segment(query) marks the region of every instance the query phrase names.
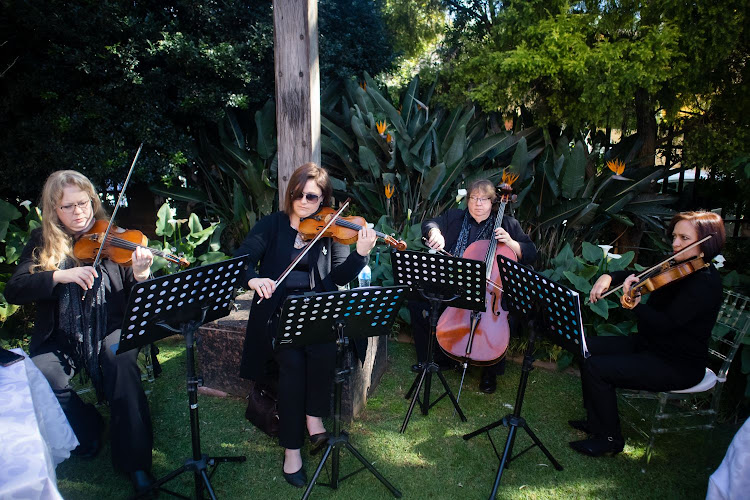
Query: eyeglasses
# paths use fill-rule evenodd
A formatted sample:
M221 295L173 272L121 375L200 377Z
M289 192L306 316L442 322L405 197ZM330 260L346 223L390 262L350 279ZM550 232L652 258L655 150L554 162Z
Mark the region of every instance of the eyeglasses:
M88 207L91 202L90 198L89 200L84 201L72 204L64 205L58 207L65 213L73 213L76 208L80 208L84 212Z
M477 204L483 204L486 202L490 201L490 198L481 198L479 197L471 196L469 199L473 202Z
M311 193L300 193L294 198L297 200L304 198L309 202L314 203L318 201L322 196L323 195L319 195Z

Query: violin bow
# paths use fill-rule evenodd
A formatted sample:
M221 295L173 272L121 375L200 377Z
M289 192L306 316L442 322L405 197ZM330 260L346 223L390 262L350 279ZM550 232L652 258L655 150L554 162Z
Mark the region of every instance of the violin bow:
M677 252L666 259L648 269L645 270L635 277L639 280L644 276L648 274L654 270L678 256L688 251L706 241L711 238L714 234L709 234L709 235L700 240L693 243L689 245L685 248ZM603 294L600 298L603 298L622 288L624 285L624 281L622 284L610 290Z
M502 287L495 282L488 278L486 280L487 284L497 289L501 292L503 291ZM435 252L445 256L451 257L455 257L452 254L444 250L442 250L432 249L436 251ZM423 236L422 239L426 244L428 241L428 239Z
M92 267L96 268L99 264L104 245L107 240L117 212L119 208L136 163L142 149L144 143L141 143L136 153L118 198L117 204L116 204L101 242L94 261ZM82 300L84 300L86 295L86 290L82 295Z
M309 251L312 247L332 225L335 221L348 206L351 199L349 197L342 205L340 209L334 214L326 225L306 246L297 258L295 258L282 274L275 282L275 288L279 286L299 262ZM263 298L261 295L257 303L262 302Z

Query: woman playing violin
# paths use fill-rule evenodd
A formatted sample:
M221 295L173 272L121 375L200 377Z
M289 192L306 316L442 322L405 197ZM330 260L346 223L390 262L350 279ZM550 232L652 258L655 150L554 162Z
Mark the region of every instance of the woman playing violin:
M587 344L591 355L583 364L581 372L584 405L587 415L585 420L569 421L571 426L590 435L589 439L571 442L571 448L591 456L611 455L622 451L624 444L617 409L616 388L654 391L658 392L684 389L699 383L703 378L708 357L708 342L721 305L722 297L721 279L713 265L708 265L680 279L653 291L647 303L642 303L637 293L629 305L637 317L638 327L637 333L630 337L587 337ZM673 217L668 230L672 240L674 254L709 235L713 237L674 258L678 263L701 256L708 263L722 250L725 239L724 223L718 215L708 212L682 212ZM614 284L624 283L623 292L628 295L638 278L626 270L600 276L590 292L590 302L596 302Z
M307 428L313 448L322 446L328 438L322 420L329 412L336 351L334 343L273 351L272 341L280 309L287 295L309 292L334 291L353 280L365 265L376 240L375 231L365 227L359 230L355 251L350 253L349 247L324 236L317 241L277 289L275 281L302 252L308 244L298 232L300 220L331 204L332 189L327 171L313 163L307 163L296 169L287 186L284 209L260 219L234 255L248 255L250 263L246 279L255 295L248 322L240 372L242 377L262 382L270 382L273 360L278 366L279 443L284 449L283 476L292 486L301 487L307 482L300 451L304 443L303 422Z
M137 349L115 356L130 288L134 283L148 279L153 256L147 249L139 248L132 252L132 267L123 267L104 259L97 268L83 264L74 257L73 246L76 240L93 226L97 219L107 218L98 195L89 179L75 170L56 171L47 178L41 195L42 227L31 232L29 242L24 249L17 268L6 286L4 293L7 300L15 304L36 303L36 316L30 346L31 359L48 380L80 444L73 453L85 457L94 457L101 448L103 425L102 418L93 405L83 403L70 382L77 371L84 370L91 380L99 397L104 396L109 401L111 412L110 434L113 464L117 469L130 474L137 490L148 485L153 441L149 407L141 385L140 371L136 363Z
M429 246L436 250L447 250L452 256L461 257L468 246L479 240L487 240L493 237L500 243L507 245L516 255L520 263L527 264L533 263L536 258L536 247L529 237L524 233L518 221L512 217L504 215L501 226L492 234L497 211L496 203L498 199L495 187L490 180L483 179L472 182L468 189L467 210L452 209L440 216L422 223L422 233ZM421 301L410 301L409 308L411 315L414 339L418 363L411 368L415 371L419 371L420 365L427 358L427 344L429 332L429 323L425 315L427 308L426 303ZM491 393L496 390L496 376L504 372L505 363L504 358L498 363L483 369L479 387L482 392Z

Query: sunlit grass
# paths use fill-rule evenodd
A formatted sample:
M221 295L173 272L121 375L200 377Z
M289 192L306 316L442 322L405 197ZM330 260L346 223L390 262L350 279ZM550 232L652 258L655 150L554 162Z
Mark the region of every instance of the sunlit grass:
M584 437L567 426L567 420L582 417L579 379L572 375L535 369L530 374L522 415L565 470L556 472L539 449L533 448L513 462L503 475L498 498L531 499L550 498L705 498L708 477L721 460L734 430L721 427L708 438L705 433L694 436L663 436L657 439L655 456L644 473L645 440L625 428L627 442L624 452L613 458L594 459L577 455L566 443ZM477 391L479 369L470 369L461 397L461 406L469 421L461 423L448 399L441 400L425 417L416 408L405 434L398 433L409 403L403 396L415 377L409 370L414 355L412 346L390 342L390 366L361 416L343 427L349 431L352 444L409 499L485 498L489 495L499 462L486 435L464 442L462 436L511 412L520 376L520 366L509 362L506 374L498 379L498 391L491 396ZM246 454L247 463L220 465L211 481L219 498L285 499L301 497L302 491L288 486L281 475L282 452L277 444L244 420L245 398L213 398L201 395L199 412L203 452L213 456ZM154 472L158 477L178 467L192 453L185 381L185 353L180 338L159 342L164 373L151 386L150 402L155 432ZM63 497L71 499L127 498L133 493L127 478L112 470L108 445L93 462L71 458L58 467L58 482ZM364 471L343 482L337 491L321 486L314 488L313 498L355 499L360 500L393 498L374 476ZM169 484L170 489L189 495L193 492L193 474L184 474ZM342 453L342 476L360 467L347 451ZM500 427L491 433L496 446L503 449L508 429ZM311 457L303 450L308 476L312 475L320 456ZM530 445L530 439L520 430L514 450L518 452ZM447 373L448 383L457 391L460 373ZM438 394L439 382L433 381L433 400Z

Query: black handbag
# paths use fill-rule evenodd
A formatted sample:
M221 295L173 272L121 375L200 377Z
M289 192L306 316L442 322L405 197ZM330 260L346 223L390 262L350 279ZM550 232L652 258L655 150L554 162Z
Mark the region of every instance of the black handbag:
M249 393L247 397L248 403L245 413L245 418L262 431L271 437L277 437L279 430L278 401L274 394L267 388L260 384L253 383Z

